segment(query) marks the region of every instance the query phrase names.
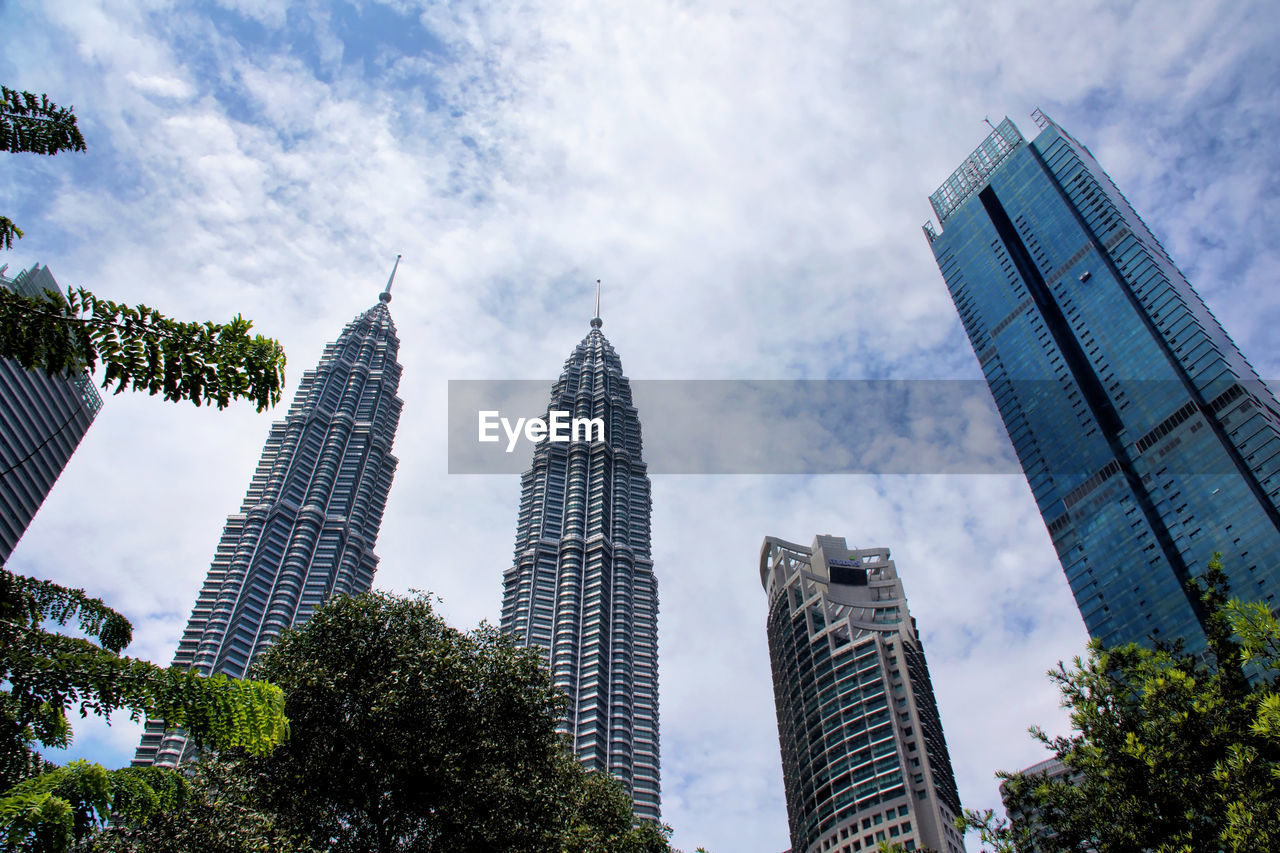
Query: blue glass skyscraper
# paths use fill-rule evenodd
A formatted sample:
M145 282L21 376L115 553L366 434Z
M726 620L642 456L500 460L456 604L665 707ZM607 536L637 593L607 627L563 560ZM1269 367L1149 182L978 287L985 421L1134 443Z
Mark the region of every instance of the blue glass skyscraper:
M219 673L243 678L257 655L285 630L306 621L324 602L336 594L358 594L370 590L378 559L373 551L397 462L391 452L402 406L397 391L402 369L397 360L399 342L389 310L391 279L375 305L349 322L337 340L327 345L316 369L305 372L285 419L273 424L240 511L229 516L207 577L178 646L173 664L207 675ZM181 732L167 731L163 721L149 721L133 763L172 765L182 760L189 746Z
M1037 110L1038 137L1028 142L1006 118L930 198L943 230L926 223L925 233L984 373L1091 636L1112 644L1183 637L1192 651L1204 649L1203 610L1184 582L1202 573L1215 551L1220 551L1235 595L1275 605L1280 589L1280 406L1170 257L1087 149Z

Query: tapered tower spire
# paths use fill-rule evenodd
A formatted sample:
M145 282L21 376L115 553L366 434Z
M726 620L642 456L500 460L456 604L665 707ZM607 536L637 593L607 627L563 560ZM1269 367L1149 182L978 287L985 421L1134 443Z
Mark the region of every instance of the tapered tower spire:
M286 417L272 425L257 469L239 511L229 516L207 577L174 657L174 665L206 675L220 673L243 678L259 653L285 631L305 621L332 596L369 591L378 561L374 548L397 461L391 451L402 405L397 393L402 368L397 359L399 342L389 309L391 279L378 302L348 323L335 342L327 345L316 369L305 372ZM134 765L174 765L192 752L182 731L167 729L163 720L149 720Z
M551 390L548 413L589 413L601 422L601 430L563 442L542 441L536 444L530 469L522 475L514 560L503 576L504 591L501 627L519 644L540 649L554 682L569 698L558 730L567 735L580 762L591 770L609 773L626 785L641 819L660 820L657 627L658 589L651 552L651 486L642 456L641 425L618 354L601 332L598 311L587 334L566 360L563 372Z
M595 308L595 312L594 317L591 322L591 327L599 329L602 325L602 320L600 316L600 298L601 284L600 280L597 280L596 285Z

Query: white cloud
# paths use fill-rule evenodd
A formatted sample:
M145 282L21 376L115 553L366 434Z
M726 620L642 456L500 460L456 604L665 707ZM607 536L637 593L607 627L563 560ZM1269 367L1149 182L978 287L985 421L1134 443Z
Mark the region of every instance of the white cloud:
M142 93L155 96L160 98L184 100L192 96L194 92L193 88L187 81L177 78L141 74L136 72L129 72L123 78Z

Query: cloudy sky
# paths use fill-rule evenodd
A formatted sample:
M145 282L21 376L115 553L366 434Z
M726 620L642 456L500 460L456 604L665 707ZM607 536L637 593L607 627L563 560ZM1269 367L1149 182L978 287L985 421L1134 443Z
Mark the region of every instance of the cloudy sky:
M379 2L0 0L0 82L74 105L90 150L79 155L4 157L0 201L28 235L0 260L14 271L45 262L60 282L185 318L225 320L240 312L288 349L290 389L350 318L374 303L397 253L404 253L392 306L402 341L404 411L394 449L401 462L378 544L380 589L430 589L459 628L498 618L501 572L511 561L518 477L448 474L448 379L551 380L588 327L596 278L604 279L604 328L632 379L973 379L981 376L919 227L932 214L926 198L1005 114L1033 134L1029 112L1041 107L1095 153L1266 378L1280 376L1277 218L1280 11L1266 2L810 2ZM819 532L892 549L927 647L940 709L965 805L997 805L993 770L1025 766L1043 755L1023 731L1034 722L1061 732L1064 719L1043 671L1082 650L1086 636L1029 491L1021 476L917 473L878 475L654 475L653 535L660 594L663 809L679 846L774 853L789 844L757 563L765 534L807 543ZM237 508L273 417L244 404L219 412L126 394L110 399L8 565L87 589L123 611L136 626L132 654L168 663L228 513ZM119 766L130 758L138 730L121 718L110 728L82 723L75 751Z

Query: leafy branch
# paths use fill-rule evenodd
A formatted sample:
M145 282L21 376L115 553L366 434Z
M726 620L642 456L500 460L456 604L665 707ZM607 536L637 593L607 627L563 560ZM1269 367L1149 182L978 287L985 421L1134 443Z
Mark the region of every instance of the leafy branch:
M143 822L182 806L188 797L190 784L182 775L169 769L130 767L112 771L83 759L20 782L0 800L0 849L39 850L60 853L71 849L73 843L110 821Z
M285 355L279 342L261 335L249 336L252 323L238 315L226 324L176 321L145 305L133 307L100 298L81 287L63 294L47 289L43 300L0 289L0 357L14 358L26 369L42 368L51 375L104 365L102 387L146 392L173 401L189 400L197 405L208 402L224 409L232 399L250 399L261 412L279 401L284 380Z
M7 622L24 623L33 629L48 619L64 626L71 618L78 618L80 630L97 639L106 650L119 653L131 640L131 626L127 619L107 606L101 600L88 596L83 590L65 588L51 582L14 574L0 567L0 618Z
M277 687L261 682L232 679L220 674L206 678L183 668L163 668L149 662L121 656L101 648L87 640L44 632L0 621L0 644L9 648L2 658L11 698L18 709L65 708L78 704L81 717L92 713L108 717L113 710L129 708L134 719L143 714L164 719L171 725L184 728L197 743L209 741L222 748L239 747L253 754L265 752L287 736L288 724L283 712L283 695Z
M22 238L24 233L13 221L6 217L0 216L0 247L7 249L11 249L14 238Z
M69 590L49 582L21 577L0 569L0 704L0 790L37 768L32 765L30 743L66 747L72 734L65 712L76 705L82 717L92 713L107 717L117 709L128 708L135 719L144 713L185 728L197 744L208 743L219 748L240 748L251 754L264 754L289 735L282 690L268 683L230 679L222 674L207 678L182 668L166 667L118 655L132 633L127 619L79 590ZM102 643L43 630L48 620L64 624L75 618L82 630Z
M13 90L0 85L0 151L23 152L52 155L62 151L86 151L85 142L78 128L73 109L59 107L50 101L47 96ZM24 237L23 231L10 219L0 216L0 247L11 250L13 239Z
M45 96L0 86L0 151L23 152L52 155L62 151L86 151L85 142L77 126L73 108L57 106Z

